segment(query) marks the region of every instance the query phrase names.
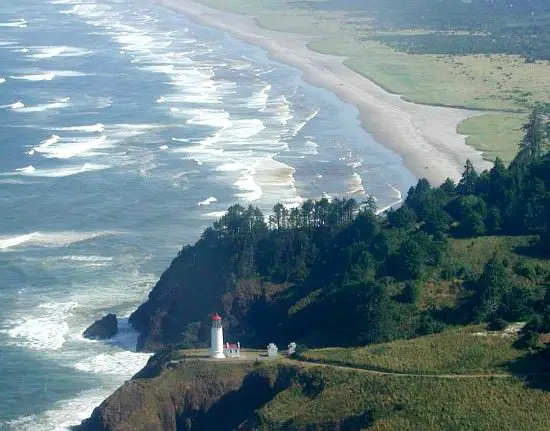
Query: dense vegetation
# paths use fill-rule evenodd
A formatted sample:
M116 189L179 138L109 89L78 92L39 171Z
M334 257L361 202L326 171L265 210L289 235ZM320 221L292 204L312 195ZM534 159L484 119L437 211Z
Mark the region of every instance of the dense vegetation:
M518 155L507 169L498 159L490 171L478 173L468 161L459 184L448 180L439 187L432 187L424 178L411 188L402 207L382 217L375 215L373 199L360 204L351 199L307 201L299 208L289 209L277 204L268 222L257 208L236 205L204 232L197 244L184 247L151 293L148 301L132 315L131 322L141 333L140 346L150 348L169 344L200 345L208 340L208 313L217 309L224 315L228 336L249 345L263 346L269 339L283 343L295 339L307 345L358 345L439 332L445 325L483 321L513 321L529 319L531 331L524 341L529 345L536 343L536 333L550 330L550 294L545 293L550 280L546 256L550 253L550 154L547 147L550 134L547 106L539 106L531 114ZM477 272L463 243L468 238L481 238L486 235L521 236L524 245L503 253L484 252Z
M454 0L383 0L363 1L353 0L345 1L329 0L324 2L307 2L308 7L328 9L345 9L352 10L360 16L374 17L374 23L377 28L386 31L397 31L414 29L429 30L435 33L413 35L409 34L376 36L375 38L405 52L425 54L510 54L521 55L530 61L537 60L550 60L550 36L547 30L550 20L550 3L545 0L537 0L514 2L503 0L474 0L470 1Z

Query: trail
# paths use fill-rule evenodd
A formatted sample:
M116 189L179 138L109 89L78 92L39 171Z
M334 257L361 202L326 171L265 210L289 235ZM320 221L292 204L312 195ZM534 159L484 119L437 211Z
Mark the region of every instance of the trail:
M312 367L318 366L323 367L327 367L340 370L359 372L375 375L387 376L404 377L429 378L450 379L459 379L466 378L464 379L483 378L506 378L523 377L529 375L540 375L535 373L518 376L508 373L488 373L466 374L428 374L412 373L398 372L382 371L357 367L350 366L336 365L324 363L319 363L307 361L290 359L286 359L287 362L292 363L298 363L305 366ZM544 375L549 373L540 373Z

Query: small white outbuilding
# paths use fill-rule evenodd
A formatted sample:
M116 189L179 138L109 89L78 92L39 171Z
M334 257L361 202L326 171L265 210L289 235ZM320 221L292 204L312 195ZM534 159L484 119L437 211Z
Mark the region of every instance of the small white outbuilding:
M278 348L274 343L270 343L267 347L267 353L268 357L274 357L278 355Z
M292 354L296 353L296 348L297 346L295 342L291 342L288 346L288 355L292 355Z

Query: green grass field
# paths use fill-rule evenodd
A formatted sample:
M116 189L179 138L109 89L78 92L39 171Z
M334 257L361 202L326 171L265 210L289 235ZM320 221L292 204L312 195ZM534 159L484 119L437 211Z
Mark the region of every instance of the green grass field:
M324 389L312 395L301 385L292 385L279 393L258 411L266 429L314 429L321 430L352 429L393 430L397 431L414 430L477 430L547 430L550 426L550 393L527 388L523 382L515 378L444 379L419 377L378 376L357 372L318 367L305 371L314 382L324 382Z
M376 370L402 373L425 374L479 374L507 372L507 368L510 362L526 355L526 352L512 347L513 342L518 338L514 335L498 333L488 333L484 326L479 325L463 328L449 330L443 333L426 336L410 340L399 340L386 343L355 348L335 348L317 349L306 351L303 355L303 359Z
M422 30L392 32L381 32L374 28L369 17L351 12L334 10L328 11L317 8L297 7L298 3L285 0L199 0L205 4L223 10L255 16L261 26L273 30L314 35L322 34L323 38L310 43L311 49L324 53L344 56L346 65L393 93L401 94L406 100L426 104L525 113L535 101L550 101L550 63L542 61L526 64L522 57L507 55L468 55L464 56L409 54L397 51L382 43L369 40L370 36L381 34L419 34ZM469 135L467 143L483 152L487 160L494 160L497 156L508 162L514 157L519 136L518 125L522 122L524 115L501 114L483 116L468 120L460 125L459 132Z

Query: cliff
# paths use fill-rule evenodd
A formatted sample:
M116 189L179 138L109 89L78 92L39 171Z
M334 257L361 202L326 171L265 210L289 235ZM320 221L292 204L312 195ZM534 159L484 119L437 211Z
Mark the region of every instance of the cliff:
M358 369L308 364L281 358L257 363L231 360L214 362L194 359L177 359L178 352L156 354L142 371L105 400L75 431L191 431L231 430L316 431L352 431L365 429L405 431L428 430L473 430L518 429L547 430L550 422L550 395L547 378L537 377L536 381L525 381L503 373L499 355L506 351L515 356L510 346L513 340L494 338L500 354L489 354L497 374L463 375L430 375L432 365L437 365L437 371L446 370L445 365L463 368L451 359L450 345L442 342L443 360L436 356L424 362L417 360L414 353L403 363L391 352L404 346L415 353L422 344L432 345L440 336L371 347L372 357L347 349L337 352L321 350L311 355L337 354L343 363L350 361L359 367L377 361L417 371L419 362L427 374L376 373ZM467 349L472 371L487 363L479 354L478 343L491 343L488 337L476 337L472 348ZM443 336L461 340L460 348L466 347L473 336L455 332ZM528 360L523 369L533 370L533 357L519 357L520 362ZM384 349L390 349L385 356Z

